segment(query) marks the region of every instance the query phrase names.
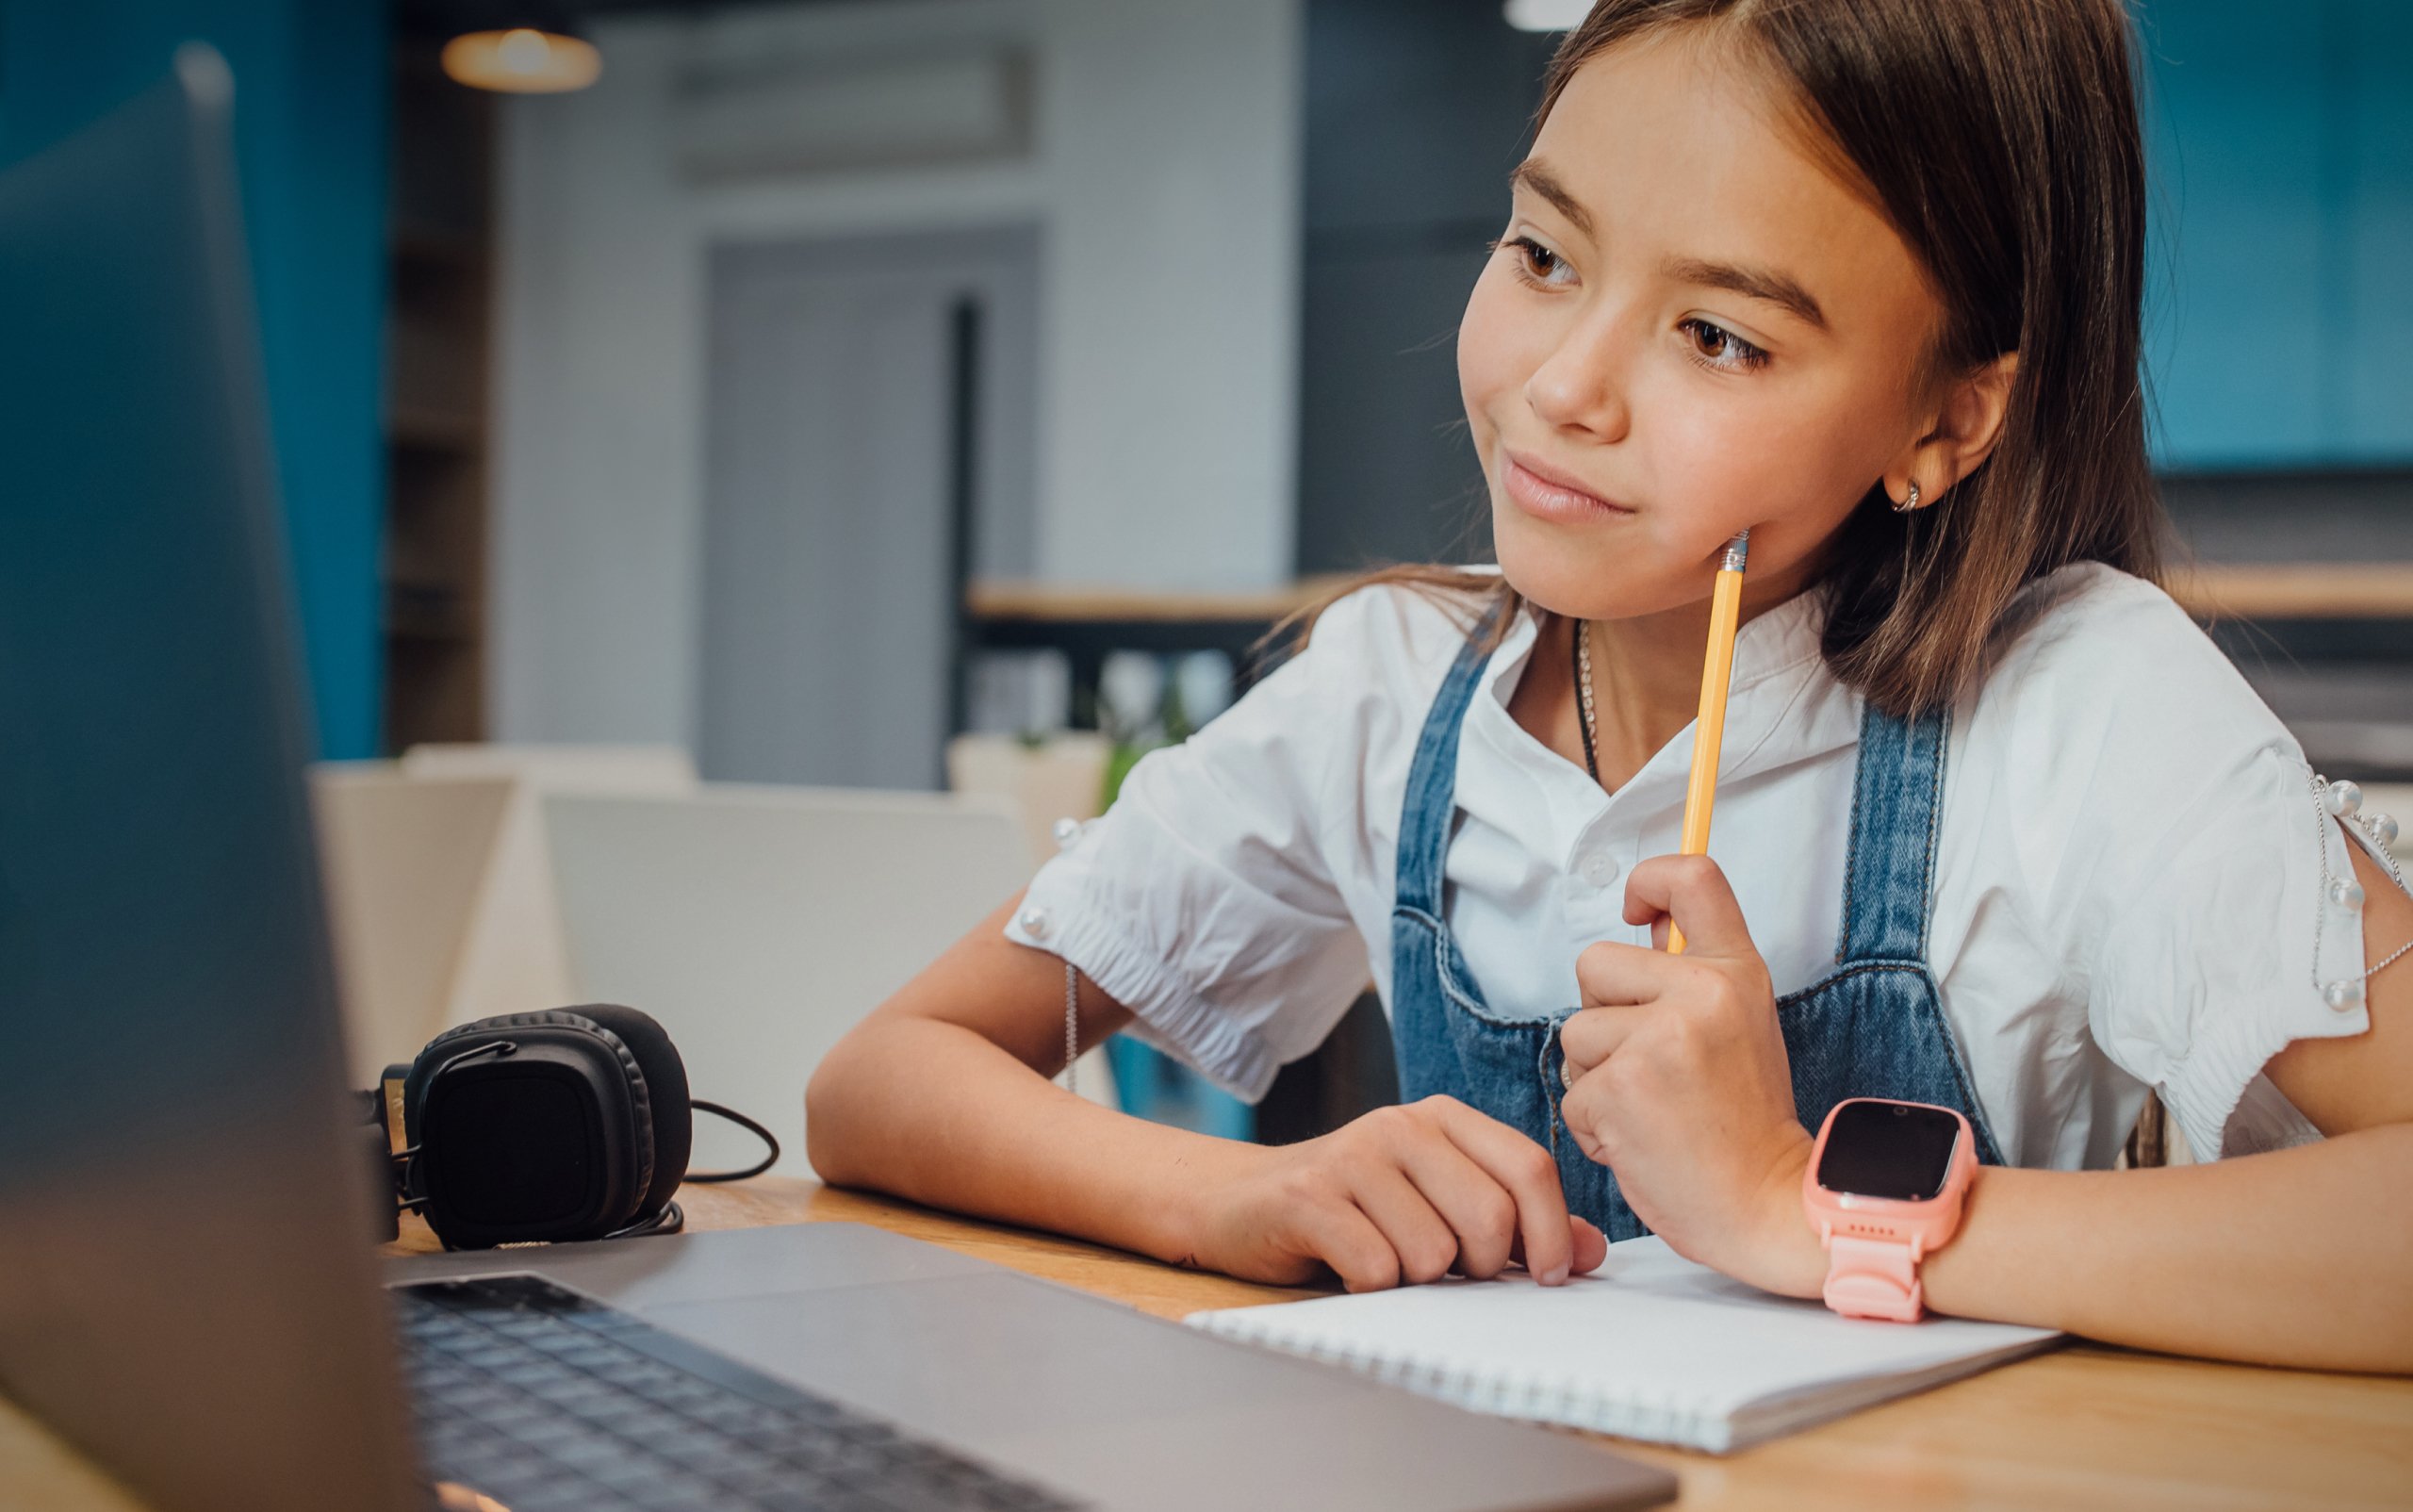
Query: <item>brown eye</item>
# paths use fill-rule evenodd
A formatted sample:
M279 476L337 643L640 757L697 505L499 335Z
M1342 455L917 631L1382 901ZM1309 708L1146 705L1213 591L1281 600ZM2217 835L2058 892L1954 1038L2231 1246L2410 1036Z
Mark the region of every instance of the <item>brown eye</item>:
M1698 358L1703 366L1719 370L1753 370L1767 362L1767 352L1712 321L1696 317L1682 321L1679 326L1690 338Z
M1518 277L1531 287L1556 288L1568 287L1571 282L1571 270L1562 256L1531 238L1519 236L1496 244L1511 251L1515 258L1514 268Z

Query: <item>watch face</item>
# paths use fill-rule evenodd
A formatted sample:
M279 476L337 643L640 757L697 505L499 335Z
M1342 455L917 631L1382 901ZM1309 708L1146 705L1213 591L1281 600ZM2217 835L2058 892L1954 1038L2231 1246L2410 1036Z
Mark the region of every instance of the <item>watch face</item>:
M1901 1200L1929 1200L1943 1190L1960 1131L1960 1121L1945 1109L1881 1100L1855 1100L1842 1105L1833 1115L1816 1174L1817 1185L1833 1192Z

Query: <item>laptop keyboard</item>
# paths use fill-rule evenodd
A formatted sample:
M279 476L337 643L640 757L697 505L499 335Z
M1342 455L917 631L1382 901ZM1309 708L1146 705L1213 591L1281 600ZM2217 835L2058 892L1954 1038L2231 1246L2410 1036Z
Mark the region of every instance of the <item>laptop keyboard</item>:
M424 1468L444 1506L506 1505L513 1512L680 1512L683 1509L762 1509L765 1512L1053 1512L1080 1504L655 1328L629 1314L532 1275L398 1286L396 1295Z

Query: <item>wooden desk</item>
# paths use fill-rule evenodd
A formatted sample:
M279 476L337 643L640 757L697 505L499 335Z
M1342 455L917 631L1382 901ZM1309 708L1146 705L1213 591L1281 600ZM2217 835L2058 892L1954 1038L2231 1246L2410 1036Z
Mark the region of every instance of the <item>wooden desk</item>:
M1618 1451L1671 1467L1683 1479L1683 1506L1706 1509L1940 1508L1976 1505L2125 1508L2413 1506L2413 1380L2256 1370L2076 1345L1724 1458L1618 1441ZM691 1188L681 1195L695 1230L837 1219L870 1224L1173 1318L1193 1310L1309 1295L1177 1269L1072 1241L993 1225L797 1180L763 1178L730 1187ZM0 1403L0 1505L57 1512L141 1512L138 1505L16 1411ZM432 1249L432 1240L417 1225L399 1248Z

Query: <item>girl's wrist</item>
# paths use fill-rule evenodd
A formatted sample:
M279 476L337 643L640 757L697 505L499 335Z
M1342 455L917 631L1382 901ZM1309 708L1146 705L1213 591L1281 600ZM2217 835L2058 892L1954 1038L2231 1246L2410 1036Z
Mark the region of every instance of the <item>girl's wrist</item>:
M1810 1222L1801 1196L1803 1177L1814 1144L1805 1132L1771 1167L1754 1206L1760 1218L1751 1243L1751 1274L1740 1277L1764 1290L1781 1295L1815 1299L1823 1294L1829 1261L1817 1232Z
M1165 1169L1157 1189L1148 1252L1166 1262L1186 1267L1221 1269L1214 1253L1236 1183L1247 1179L1273 1152L1252 1142L1185 1131L1180 1153Z

